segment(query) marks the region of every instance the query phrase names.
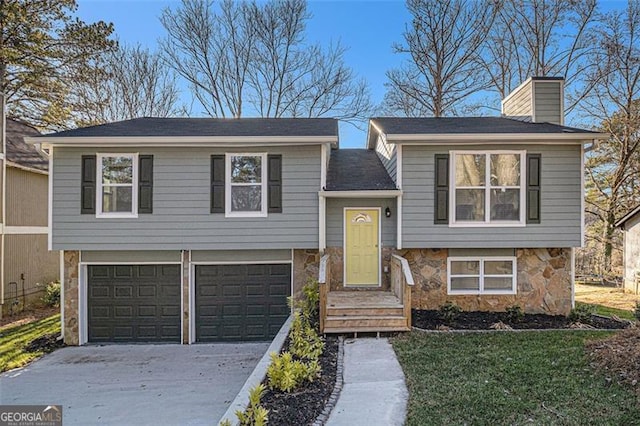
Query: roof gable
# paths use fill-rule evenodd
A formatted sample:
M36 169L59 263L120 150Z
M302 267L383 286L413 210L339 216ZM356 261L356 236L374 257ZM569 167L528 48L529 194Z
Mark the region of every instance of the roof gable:
M27 124L12 119L6 118L6 155L7 161L29 168L46 171L48 168L48 160L32 145L27 144L24 140L24 137L30 137L39 136L40 134L36 129Z
M326 191L387 190L393 190L397 189L395 184L387 172L375 151L363 149L340 149L332 151L327 172L327 180Z
M630 220L637 216L640 212L640 205L630 211L614 224L615 228L619 227L624 228L626 223Z

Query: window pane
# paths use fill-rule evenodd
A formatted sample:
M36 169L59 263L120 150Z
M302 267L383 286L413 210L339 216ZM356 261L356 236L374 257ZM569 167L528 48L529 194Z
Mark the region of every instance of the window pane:
M479 274L479 261L451 261L451 268L450 275L475 275Z
M110 183L132 183L133 179L133 164L131 157L102 157L102 169L103 183L107 184Z
M231 183L261 183L261 162L262 158L259 156L231 156Z
M456 221L484 221L485 203L485 191L482 189L460 189L456 191Z
M520 218L520 189L491 189L491 205L490 210L491 216L491 220L509 220L518 221Z
M491 186L520 186L520 154L491 154Z
M475 186L480 187L485 185L486 155L482 154L456 154L456 186Z
M103 186L103 194L102 211L103 213L116 212L132 212L132 187L128 186L124 187Z
M484 273L487 275L513 275L513 262L508 260L503 261L485 261L484 266Z
M511 277L485 277L484 282L484 291L491 290L512 290L513 285L513 281Z
M231 186L231 211L249 211L253 212L262 210L262 201L261 197L262 193L262 189L260 185L253 185L249 186Z
M475 277L451 277L451 290L472 290L479 291L479 278Z

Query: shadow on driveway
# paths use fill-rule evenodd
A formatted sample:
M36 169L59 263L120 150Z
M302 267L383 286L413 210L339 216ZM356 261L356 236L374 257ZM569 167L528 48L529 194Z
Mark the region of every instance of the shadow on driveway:
M0 404L59 404L63 406L63 421L64 425L189 425L212 425L221 417L269 346L269 342L235 344L227 343L184 345L116 345L73 347L63 348L21 369L0 374Z

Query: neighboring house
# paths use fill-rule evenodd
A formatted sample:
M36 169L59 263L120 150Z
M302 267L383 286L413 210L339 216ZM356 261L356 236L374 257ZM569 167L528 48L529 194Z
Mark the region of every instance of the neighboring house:
M561 79L529 79L503 102L503 114L517 118L375 118L370 121L367 149L338 149L337 121L330 119L215 119L143 118L57 133L29 139L49 150L52 163L52 249L64 251L64 330L66 343L134 341L170 341L187 343L223 340L269 339L290 314L285 297L297 294L311 277L321 282L321 326L324 332L408 330L410 326L410 307L434 309L451 300L466 310L500 310L516 304L528 312L567 314L572 306L574 248L581 246L583 235L583 145L606 135L563 126Z
M25 143L24 138L40 135L37 130L26 124L10 119L6 119L6 149L4 159L0 157L5 179L0 179L2 198L7 209L0 208L2 215L0 222L0 283L2 298L2 313L6 314L24 308L23 303L29 304L35 302L42 296L44 287L47 283L59 279L60 258L58 252L49 252L47 243L48 203L48 161L32 146Z
M640 294L640 205L622 217L614 226L622 229L624 237L624 290L636 294Z

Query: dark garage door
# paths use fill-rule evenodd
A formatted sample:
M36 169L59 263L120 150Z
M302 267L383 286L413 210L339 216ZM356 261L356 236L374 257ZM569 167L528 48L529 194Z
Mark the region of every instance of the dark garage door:
M180 265L89 265L88 270L88 342L180 342L180 287Z
M286 298L290 295L291 281L291 264L275 264L255 265L196 265L195 297L196 313L196 340L200 342L219 341L266 340L273 338L289 315L289 309Z

